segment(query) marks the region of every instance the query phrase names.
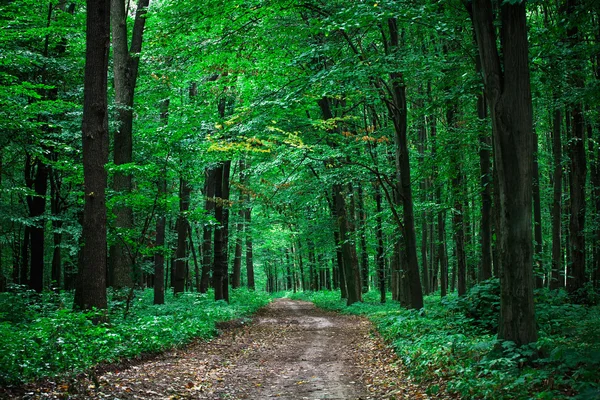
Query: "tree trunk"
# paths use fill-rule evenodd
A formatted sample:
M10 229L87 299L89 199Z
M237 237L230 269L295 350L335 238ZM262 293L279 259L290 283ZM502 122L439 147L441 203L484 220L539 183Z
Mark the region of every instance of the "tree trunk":
M158 184L159 208L156 224L156 236L155 243L157 250L154 256L154 293L153 304L164 304L165 263L165 252L166 216L166 196L167 184L165 174L159 178Z
M39 293L43 290L44 262L45 226L45 222L43 218L46 208L46 195L48 183L49 168L42 160L38 158L34 160L28 153L25 168L27 184L29 188L34 190L36 196L27 196L27 203L29 210L29 217L33 220L33 224L30 228L30 254L29 287Z
M555 104L553 114L552 151L554 164L553 177L552 229L552 267L550 285L550 289L557 289L565 286L564 271L562 259L562 189L563 176L561 131L562 119L561 111L557 103ZM555 94L555 100L558 95Z
M481 262L479 274L479 280L482 281L492 278L492 255L491 251L492 227L492 196L491 163L490 159L491 155L491 138L487 133L482 131L479 136L479 149L480 171L481 176L480 181L481 199L482 203L481 212L480 242L481 248ZM487 104L483 93L478 96L477 106L478 116L481 124L487 117Z
M105 167L108 161L109 146L107 100L107 76L110 36L110 0L87 0L86 33L86 60L84 78L84 99L82 131L83 141L84 195L85 200L83 218L83 230L82 235L84 246L82 250L82 263L74 299L74 308L85 310L94 308L103 309L107 308L106 282L107 246L106 223L106 205L105 190L107 186L107 179Z
M225 275L227 274L226 261L226 254L224 249L225 243L224 238L223 223L224 219L223 214L223 174L224 166L221 162L215 169L215 189L214 193L215 203L215 218L219 224L214 233L214 241L213 284L215 300L225 300L225 295L223 291L224 286L223 281L227 279Z
M533 260L532 231L532 195L533 137L532 108L528 59L528 47L525 3L515 4L504 3L500 10L502 23L501 36L503 54L502 65L497 46L491 0L473 0L473 19L482 65L483 77L493 125L495 165L498 176L498 188L500 221L497 233L501 288L501 304L498 339L516 342L518 347L537 340L533 295Z
M582 291L586 282L585 231L586 192L585 192L587 169L585 147L585 125L581 101L576 99L570 101L567 106L570 110L571 122L571 137L569 141L569 153L571 165L569 178L570 200L569 245L571 252L571 261L568 265L568 270L566 287L573 300L577 302L583 301L583 295ZM565 0L566 18L568 22L567 35L567 41L571 50L571 54L577 54L577 48L580 44L582 39L578 29L577 16L577 10L580 5L578 0ZM570 85L576 90L584 89L584 82L581 73L576 70L570 70L568 78Z
M117 128L114 135L114 146L113 153L115 166L119 166L133 162L133 142L132 138L134 94L138 72L139 60L142 44L142 40L149 0L139 0L137 4L131 43L131 47L128 50L128 39L127 20L125 0L111 0L111 19L113 54L113 67ZM126 238L130 237L133 226L133 211L126 198L132 190L132 174L121 172L116 172L113 181L113 190L125 197L114 208L117 238L110 250L111 258L111 283L114 288L132 287L134 274L133 268L132 251L128 247Z
M253 254L253 249L252 234L250 229L251 225L251 208L247 207L245 210L246 237L246 259L247 281L247 287L251 290L255 290L255 279L254 275Z
M338 227L340 234L341 245L345 279L347 292L347 305L362 301L360 278L360 274L355 244L353 240L354 229L354 225L349 217L352 213L352 207L347 207L342 185L338 184L334 184L333 189L335 197L336 213ZM348 192L351 192L351 184L346 187L349 188Z
M386 289L385 266L385 260L383 236L382 213L382 200L381 191L379 185L375 183L375 190L376 212L377 212L376 219L376 234L377 246L376 259L377 271L380 295L380 301L382 304L386 302Z
M452 140L451 158L451 167L454 174L451 179L452 191L452 196L454 200L454 209L452 213L452 221L454 236L456 256L456 277L458 293L459 296L465 296L467 289L467 271L465 247L465 224L463 194L466 189L463 183L462 163L460 160L460 145L457 140ZM449 106L446 113L448 128L453 131L453 136L457 136L455 116L458 106L454 101Z
M363 190L362 185L359 181L357 190L358 194L358 217L361 254L361 280L362 286L361 290L363 294L369 292L369 273L368 256L366 240L366 218Z
M186 273L187 247L187 236L189 229L189 225L186 214L189 209L190 195L191 189L188 183L184 178L180 178L179 216L178 216L176 225L177 237L177 246L175 258L175 265L173 275L173 290L174 294L182 293L185 289Z
M535 267L534 271L535 283L536 288L542 288L544 285L544 276L545 276L543 264L543 242L542 229L541 206L539 178L538 153L538 140L537 135L534 130L532 139L534 149L532 171L532 177L533 183L532 190L533 206L534 228L535 253L534 258L534 263Z
M403 234L407 264L406 275L410 288L410 308L419 309L423 308L423 297L419 273L413 204L407 134L407 114L406 89L401 72L390 73L393 96L393 104L388 105L390 116L393 122L395 135L397 179L403 206ZM389 18L388 23L390 34L390 43L392 48L399 49L397 22L395 18Z

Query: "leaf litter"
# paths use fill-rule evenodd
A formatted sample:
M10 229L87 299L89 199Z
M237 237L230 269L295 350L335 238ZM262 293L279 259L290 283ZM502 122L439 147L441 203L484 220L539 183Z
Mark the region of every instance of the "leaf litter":
M27 385L11 390L0 391L0 397L11 399L215 399L341 399L360 400L383 399L434 399L455 398L443 392L443 383L435 383L442 389L435 394L426 394L426 387L412 381L392 350L375 331L371 323L364 317L342 315L316 308L312 303L279 298L259 311L250 323L247 319L230 321L218 324L220 335L209 342L198 341L187 346L157 355L107 366L101 366L77 377L58 382L50 380Z

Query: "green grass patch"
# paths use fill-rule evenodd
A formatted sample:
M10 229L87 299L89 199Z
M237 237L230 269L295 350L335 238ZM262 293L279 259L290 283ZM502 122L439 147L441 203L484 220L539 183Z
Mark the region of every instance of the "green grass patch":
M413 378L435 391L440 378L447 382L447 390L467 398L492 399L600 399L600 307L569 304L565 293L544 291L536 293L536 306L539 341L525 348L516 348L512 342L498 343L496 336L499 301L497 279L475 287L462 299L453 294L442 300L438 295L426 296L423 310L405 310L396 302L379 303L379 294L375 292L366 293L363 302L348 307L337 292L296 293L289 297L315 302L318 307L348 314L364 315L373 321L379 332L391 344Z
M45 293L41 295L28 291L19 291L11 293L0 293L0 385L17 384L45 377L78 373L102 362L116 362L121 359L134 357L144 353L154 353L189 343L192 339L199 338L208 339L216 334L215 323L248 316L271 300L266 293L239 289L232 291L230 305L222 301L214 302L212 294L185 293L175 297L171 294L166 294L165 305L153 305L153 290L136 291L128 312L125 317L126 302L122 293L113 293L109 306L109 322L95 325L90 322L95 313L81 313L71 311L72 293Z

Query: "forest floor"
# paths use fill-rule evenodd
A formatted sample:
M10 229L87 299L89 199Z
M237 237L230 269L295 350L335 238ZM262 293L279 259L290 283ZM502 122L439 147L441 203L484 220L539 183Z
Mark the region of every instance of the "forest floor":
M257 400L274 398L289 399L416 399L445 398L443 394L432 396L425 394L425 389L409 380L393 352L378 335L369 321L361 317L341 315L318 309L311 303L286 299L279 299L262 309L251 320L237 320L219 324L220 336L208 342L197 342L185 347L141 360L124 362L117 365L104 366L66 382L47 381L22 387L12 392L0 392L0 397L30 399L251 399Z

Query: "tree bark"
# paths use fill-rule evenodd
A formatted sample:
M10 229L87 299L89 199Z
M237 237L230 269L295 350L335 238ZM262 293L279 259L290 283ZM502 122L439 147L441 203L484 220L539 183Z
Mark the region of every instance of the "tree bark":
M33 220L33 224L30 228L30 254L29 287L39 293L43 290L44 264L45 224L43 216L46 209L46 196L48 183L49 167L44 161L39 158L33 158L29 153L26 158L26 165L25 170L27 183L28 187L34 191L35 195L31 196L27 195L27 203L29 210L29 217Z
M390 73L393 98L393 104L388 105L390 116L394 125L396 153L396 162L398 186L403 207L403 223L402 232L405 243L406 265L406 275L410 288L410 308L419 309L423 308L423 297L419 273L413 204L407 134L407 113L406 90L401 72ZM399 45L397 22L395 18L388 18L388 24L390 35L391 48L398 49Z
M344 266L344 271L347 293L347 305L362 301L362 296L360 280L360 274L355 244L353 240L354 229L354 225L348 215L352 215L351 211L352 207L347 206L344 194L345 192L341 184L334 184L333 188L335 199L337 223L340 235L342 255ZM347 184L347 191L351 191L351 185Z
M380 301L382 304L386 302L386 288L385 265L385 260L383 236L382 211L382 200L381 191L378 184L375 184L375 190L376 212L377 212L376 219L376 235L377 245L376 260L378 280L380 295Z
M251 208L247 207L245 211L246 237L246 259L247 281L247 287L251 290L255 290L255 278L254 274L253 253L253 249L252 234L250 229L251 223Z
M566 286L568 292L575 302L580 302L584 300L582 291L587 280L586 275L586 261L585 230L586 194L585 190L587 170L585 146L585 124L581 101L576 99L570 101L567 106L570 110L571 124L571 137L569 141L569 154L571 165L569 177L570 201L569 244L571 252L571 261L568 265L567 281ZM576 19L576 10L579 5L579 0L566 0L565 5L566 18L568 22L567 35L567 41L572 52L571 54L576 54L577 48L582 40ZM576 90L584 89L584 82L580 71L570 70L568 80L571 86Z
M74 308L85 310L94 308L107 309L106 282L107 248L106 221L106 203L105 192L107 185L105 166L108 161L109 146L107 100L107 76L110 36L110 0L87 0L86 33L86 60L84 78L84 100L82 129L83 143L84 189L83 237L82 262L74 299Z
M206 293L208 289L210 281L210 274L213 257L212 251L213 239L213 228L209 223L205 223L203 227L202 258L202 273L200 291L202 293ZM216 182L216 169L213 167L206 168L204 173L205 177L204 189L205 203L205 211L207 215L214 215L215 203L214 193Z
M113 54L113 67L117 128L114 135L113 157L115 166L131 163L133 159L133 111L134 95L138 72L139 60L148 4L150 0L139 0L137 4L130 48L128 50L128 37L127 20L125 0L111 0L111 19ZM134 276L132 254L128 242L133 226L133 211L126 198L114 207L117 240L110 248L111 272L111 285L116 288L131 287L134 283ZM113 190L125 197L132 191L132 177L130 173L124 172L116 172L113 181Z
M498 177L499 214L498 245L501 288L501 305L498 337L502 340L512 341L521 346L537 340L533 294L532 205L533 128L528 53L526 14L526 3L516 4L504 3L500 9L502 27L500 32L503 54L502 62L497 48L492 5L490 0L473 0L473 19L482 65L483 79L491 112L494 140L495 165Z
M561 132L562 118L561 111L557 103L555 104L553 114L552 150L554 166L553 175L552 229L552 267L550 285L550 289L557 289L565 286L564 271L562 259L562 187L563 177ZM555 100L558 95L555 94Z
M173 290L174 294L183 293L185 286L187 272L186 268L187 250L187 236L189 229L189 225L186 214L189 209L189 205L191 188L188 183L184 178L180 178L179 210L179 214L176 225L177 237L177 246L175 258L175 265L173 275Z

